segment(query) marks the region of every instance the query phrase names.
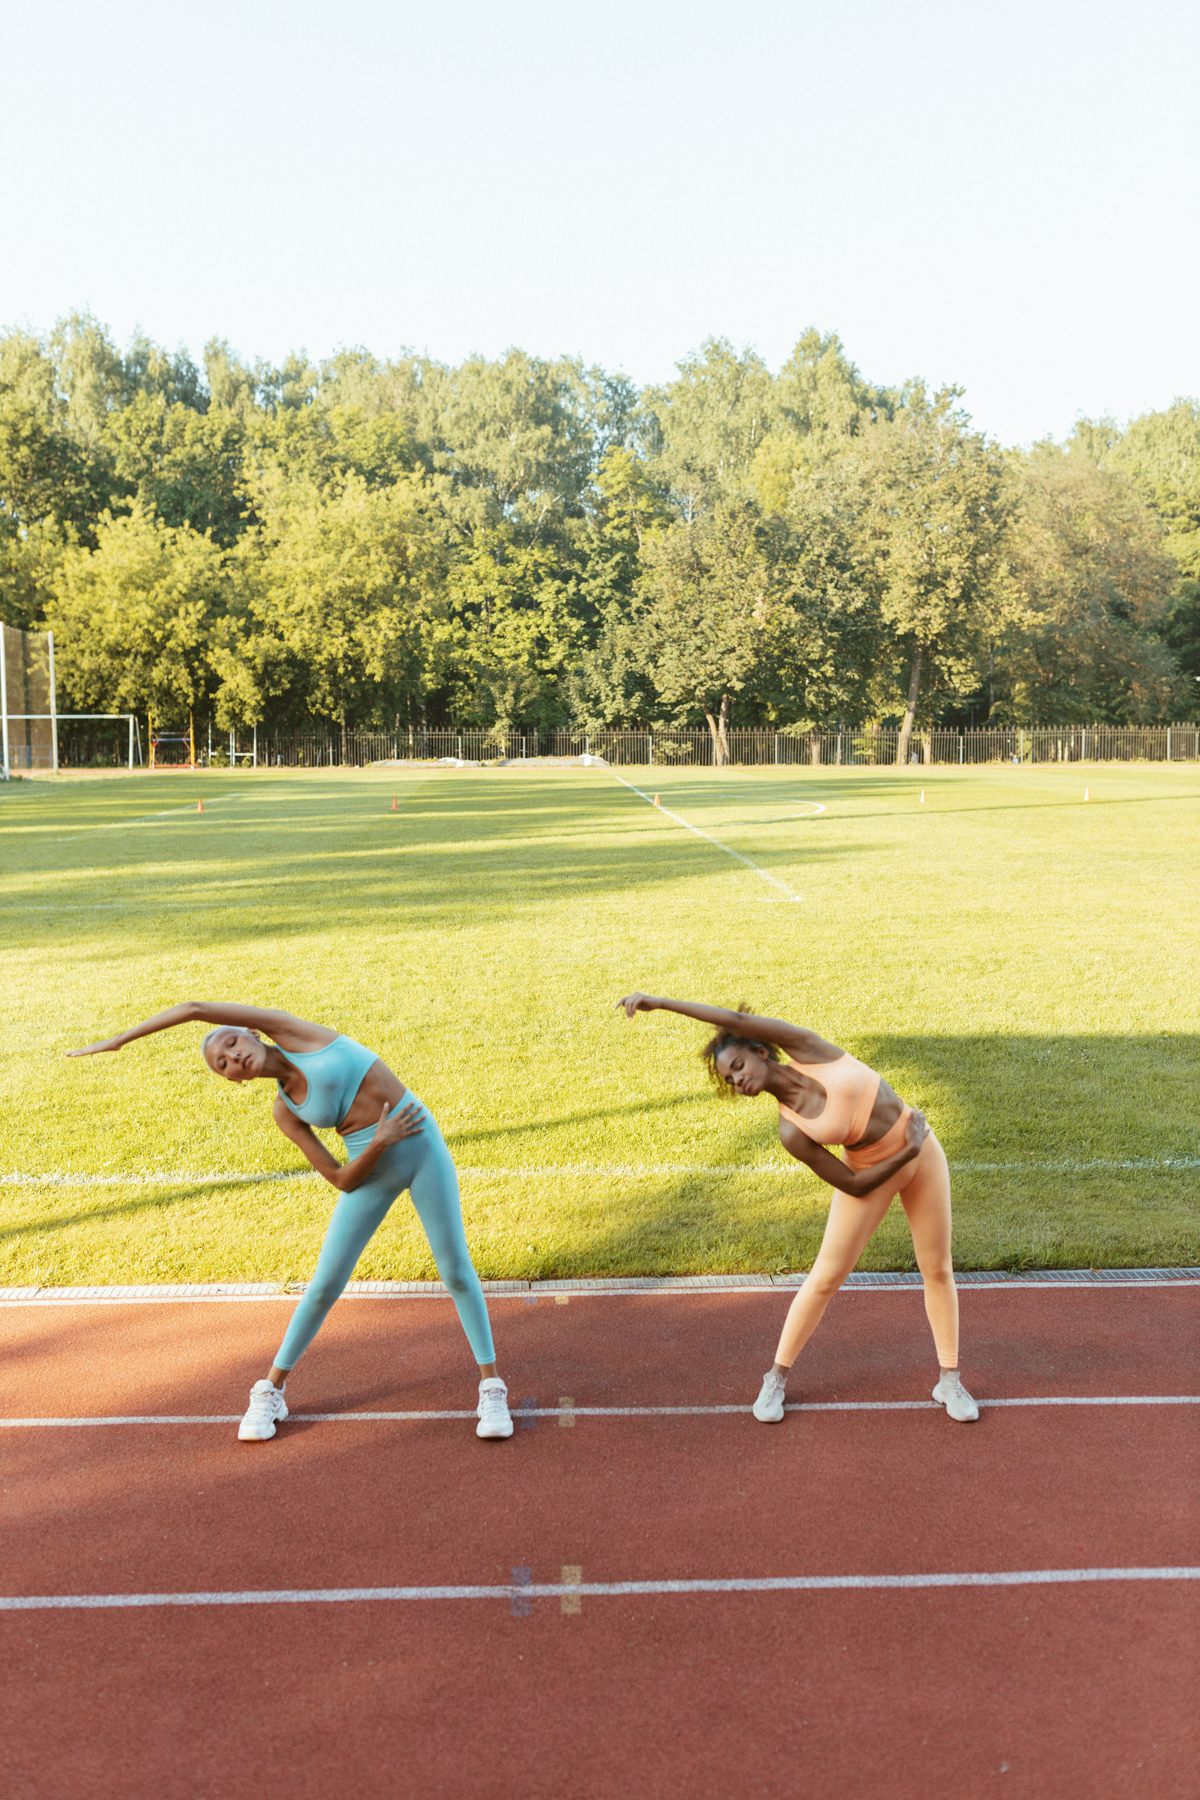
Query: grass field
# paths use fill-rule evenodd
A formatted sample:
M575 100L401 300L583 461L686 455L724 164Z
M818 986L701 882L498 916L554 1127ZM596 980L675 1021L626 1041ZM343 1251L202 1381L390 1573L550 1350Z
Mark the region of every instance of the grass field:
M875 1065L934 1122L955 1170L956 1260L963 1268L1200 1263L1197 932L1200 769L621 771L755 868L658 812L609 772L560 769L111 776L13 783L0 794L0 927L6 976L0 1100L0 1284L304 1278L311 1270L333 1196L316 1178L276 1180L299 1160L271 1123L267 1087L229 1088L205 1072L191 1027L82 1063L62 1054L183 997L252 999L335 1025L377 1049L436 1111L461 1168L468 1235L482 1273L494 1277L790 1269L810 1263L824 1222L826 1190L782 1155L772 1104L710 1099L696 1054L701 1028L662 1014L626 1023L613 1004L630 987L759 1007L809 1024ZM426 1243L402 1203L363 1257L359 1277L432 1276ZM911 1241L895 1207L862 1266L911 1268Z

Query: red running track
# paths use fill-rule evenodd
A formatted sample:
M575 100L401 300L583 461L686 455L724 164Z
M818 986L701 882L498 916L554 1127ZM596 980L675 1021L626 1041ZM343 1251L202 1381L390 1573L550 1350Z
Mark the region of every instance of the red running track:
M591 1416L586 1407L747 1405L769 1358L787 1295L687 1293L491 1303L511 1400L577 1410L528 1420L509 1443L479 1443L468 1419L291 1421L269 1445L239 1445L229 1422L4 1428L4 1596L80 1596L463 1586L499 1589L497 1597L1 1611L0 1775L10 1800L333 1800L360 1794L476 1800L737 1800L754 1795L827 1800L969 1800L994 1793L1030 1800L1195 1800L1198 1582L1186 1580L594 1596L589 1587L621 1581L1195 1567L1198 1407L1179 1404L993 1407L986 1399L1200 1395L1199 1288L963 1290L964 1375L986 1408L977 1426L955 1426L937 1409L803 1411L770 1428L742 1414ZM7 1418L237 1415L277 1341L292 1301L14 1307L0 1309ZM344 1301L288 1386L297 1413L468 1411L474 1376L447 1301ZM841 1296L806 1353L793 1397L814 1404L925 1400L935 1375L918 1292L858 1290ZM564 1570L582 1571L582 1597L513 1598L514 1570L561 1589Z

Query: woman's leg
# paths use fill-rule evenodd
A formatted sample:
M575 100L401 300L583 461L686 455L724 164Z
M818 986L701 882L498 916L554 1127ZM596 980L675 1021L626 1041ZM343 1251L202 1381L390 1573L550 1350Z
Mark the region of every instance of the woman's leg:
M951 1253L952 1225L949 1172L944 1150L932 1133L923 1144L913 1172L899 1194L909 1223L918 1267L923 1278L925 1306L942 1370L957 1369L959 1325L958 1302Z
M468 1249L463 1225L457 1175L451 1154L434 1122L429 1117L424 1121L423 1154L410 1184L411 1199L426 1233L440 1277L452 1296L461 1323L477 1364L494 1374L495 1355L484 1293Z
M278 1374L288 1374L317 1333L325 1317L346 1286L363 1251L395 1200L396 1193L390 1182L377 1183L369 1181L361 1187L343 1194L335 1207L321 1247L316 1270L292 1316L269 1378L274 1382Z
M826 1229L813 1267L793 1301L786 1318L776 1354L776 1368L788 1370L820 1320L831 1298L854 1268L866 1244L888 1210L893 1190L889 1187L856 1200L836 1190L833 1194Z

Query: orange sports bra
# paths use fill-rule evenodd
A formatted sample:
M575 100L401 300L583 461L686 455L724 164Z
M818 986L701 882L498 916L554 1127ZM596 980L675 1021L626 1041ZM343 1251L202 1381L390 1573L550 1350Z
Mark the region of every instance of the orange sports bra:
M802 1117L780 1101L779 1114L794 1124L817 1144L845 1146L859 1144L868 1126L882 1079L877 1072L847 1053L835 1062L807 1065L788 1058L788 1065L820 1082L826 1092L826 1102L821 1114L808 1118Z

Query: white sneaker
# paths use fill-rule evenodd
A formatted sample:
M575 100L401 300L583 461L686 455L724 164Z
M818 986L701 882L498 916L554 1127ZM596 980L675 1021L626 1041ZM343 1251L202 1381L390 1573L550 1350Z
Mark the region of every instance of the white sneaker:
M761 1422L781 1422L785 1415L785 1403L786 1377L780 1377L773 1368L764 1375L762 1388L752 1410L755 1418Z
M979 1407L962 1384L957 1374L951 1375L942 1374L932 1393L933 1400L945 1407L950 1419L960 1422L970 1422L979 1418Z
M514 1428L507 1404L507 1386L498 1376L481 1381L479 1391L477 1437L485 1439L502 1439L512 1437Z
M283 1390L275 1388L269 1380L264 1378L252 1386L249 1406L239 1426L238 1439L244 1441L259 1441L271 1439L275 1434L277 1424L289 1416Z

